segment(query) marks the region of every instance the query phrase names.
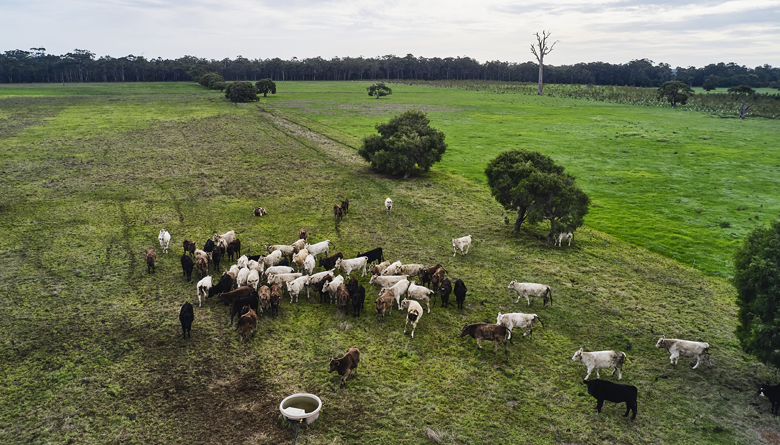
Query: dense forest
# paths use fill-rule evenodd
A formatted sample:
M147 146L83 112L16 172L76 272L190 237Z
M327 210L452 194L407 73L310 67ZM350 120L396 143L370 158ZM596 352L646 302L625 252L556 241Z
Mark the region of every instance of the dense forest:
M539 68L535 62L520 63L496 61L479 62L471 57L416 57L409 53L403 57L388 55L370 58L358 57L337 57L327 60L320 57L301 59L248 59L240 55L233 59L217 60L186 56L174 60L158 58L152 59L132 55L116 58L109 56L98 57L90 51L77 49L64 55L47 54L45 48L32 48L28 50L10 50L0 54L0 83L188 81L198 80L206 72L218 72L227 80L247 80L254 81L265 78L281 81L288 80L371 80L375 79L446 80L479 80L536 82ZM637 59L624 64L613 64L602 62L579 63L572 65L545 65L545 83L609 85L645 87L656 87L669 80L681 80L692 86L702 86L707 79L711 85L718 87L744 86L780 88L780 69L769 65L752 68L731 63L710 64L702 68L691 67L674 69L670 65L646 59Z

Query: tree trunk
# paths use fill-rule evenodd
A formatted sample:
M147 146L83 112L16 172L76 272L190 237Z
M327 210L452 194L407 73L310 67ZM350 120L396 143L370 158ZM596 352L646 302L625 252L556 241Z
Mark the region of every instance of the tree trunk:
M518 210L518 214L517 218L515 222L514 229L515 232L519 231L520 227L524 221L525 220L526 212L526 208L522 208Z
M543 93L543 59L542 57L539 61L539 69L538 86L538 90L537 95L542 97Z

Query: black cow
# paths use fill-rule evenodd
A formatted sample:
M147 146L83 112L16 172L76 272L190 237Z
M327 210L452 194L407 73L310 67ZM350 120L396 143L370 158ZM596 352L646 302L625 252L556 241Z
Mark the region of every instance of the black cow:
M328 275L318 282L312 285L311 289L319 293L320 299L321 304L329 302L329 297L325 290L325 286L333 279L333 275Z
M224 272L217 284L212 286L208 291L207 298L227 292L232 288L233 284L233 279L231 275Z
M213 251L215 246L214 240L208 239L204 245L204 246L203 250L208 253Z
M343 259L343 254L340 252L336 253L336 254L320 259L319 266L324 268L324 270L330 270L334 268L337 259Z
M380 247L371 250L367 252L363 253L358 252L357 257L365 256L368 258L367 263L369 264L375 262L375 261L380 262L384 261L383 253L383 249Z
M191 327L194 320L194 309L192 304L186 301L181 308L179 318L183 331L183 339L186 339L188 334L191 338Z
M452 291L452 286L451 282L449 278L445 278L445 279L442 283L439 288L439 292L441 297L442 303L442 307L448 307L449 301L449 297ZM434 306L435 304L435 298L434 300Z
M254 292L248 296L240 298L233 302L231 309L230 320L230 325L232 325L234 316L238 315L241 316L241 311L244 306L248 306L256 312L258 311L258 305L259 301L258 294Z
M183 272L183 276L184 276L188 279L188 283L192 281L191 276L194 266L194 263L192 258L185 253L181 256L181 264Z
M467 289L465 285L461 279L456 279L454 286L454 292L456 296L456 300L458 309L463 309L463 305L466 297Z
M228 257L232 262L234 255L235 255L239 257L241 256L241 245L240 240L236 239L234 241L230 242L227 246L227 253Z
M358 284L356 280L353 282L354 278L352 278L347 286L350 296L352 300L353 316L356 317L360 315L360 311L363 307L364 302L365 298L365 288L361 285Z
M761 396L766 396L771 403L771 413L777 416L778 414L778 408L780 408L780 385L771 386L768 384L763 384L759 389L757 394Z
M341 377L341 386L346 386L346 381L349 376L356 373L360 358L359 348L352 346L343 357L336 359L331 359L330 363L329 372L333 372L335 369Z
M604 380L597 379L595 380L583 380L583 383L587 385L589 394L597 399L597 412L601 412L602 407L605 400L616 403L626 403L626 410L624 417L628 417L629 411L633 411L632 420L635 419L637 412L637 397L638 391L635 386L619 384Z
M217 246L212 252L212 263L216 272L219 268L221 259L224 255L225 252L221 246Z

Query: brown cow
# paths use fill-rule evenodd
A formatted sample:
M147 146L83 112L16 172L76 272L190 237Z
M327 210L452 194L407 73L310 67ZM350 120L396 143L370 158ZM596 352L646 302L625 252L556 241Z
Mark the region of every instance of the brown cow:
M267 215L267 211L262 207L255 207L253 212L253 216L260 217Z
M343 310L346 315L346 309L349 298L349 292L347 288L344 284L340 284L336 290L337 310Z
M329 373L337 370L338 374L342 376L341 381L341 387L345 387L347 378L352 374L355 374L360 360L360 353L358 347L352 346L343 357L331 359L330 364Z
M431 288L434 289L440 289L440 288L446 277L446 273L445 269L440 267L435 272L431 277Z
M346 198L342 201L341 206L342 209L344 214L347 214L349 210L349 200L350 199Z
M194 253L196 249L196 245L193 241L189 239L185 239L183 242L183 248L185 252L189 252L191 257L194 256Z
M333 210L334 215L337 221L341 221L343 217L344 213L342 208L338 205L334 205Z
M392 308L395 302L395 296L393 291L387 288L379 297L375 302L375 306L377 314L377 320L381 314L383 320L385 311L389 308L389 314L393 313L392 312Z
M263 285L258 289L259 307L259 312L262 314L264 310L266 310L269 308L271 299L271 291L268 285Z
M481 344L482 340L494 341L495 343L494 353L496 353L500 344L503 343L505 348L505 353L508 353L507 345L506 341L507 331L506 327L499 325L481 322L479 323L468 324L463 326L460 337L468 335L476 339L478 349L482 349Z
M242 286L232 291L222 293L218 297L218 302L221 302L225 304L225 306L232 306L233 302L234 302L241 298L247 297L256 292L253 287L246 285L247 286Z
M307 240L308 239L307 230L306 228L302 228L300 229L299 230L299 239Z
M273 284L270 288L270 298L271 316L277 316L280 303L283 296L283 292L282 287L278 284Z
M146 272L151 273L155 272L155 268L156 254L154 248L148 248L145 254L145 258L147 265L148 270Z
M242 341L244 340L248 331L251 330L253 333L257 326L257 313L248 306L244 306L242 309L242 314L238 321L237 328Z
M420 279L421 285L426 286L430 284L434 273L443 266L439 264L422 270L417 274Z

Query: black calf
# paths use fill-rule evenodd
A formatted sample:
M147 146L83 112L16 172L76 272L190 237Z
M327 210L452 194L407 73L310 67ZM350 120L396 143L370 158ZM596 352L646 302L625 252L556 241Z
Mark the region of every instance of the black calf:
M194 267L194 263L191 257L186 254L186 251L181 258L181 264L183 272L183 276L187 277L188 283L192 281L191 277L192 271Z
M638 391L635 386L619 384L604 380L595 379L597 380L582 380L587 385L589 394L597 399L597 412L601 412L602 407L605 400L616 403L626 403L626 410L624 417L628 416L629 411L633 411L632 419L635 419L637 412L637 397Z
M771 403L771 412L774 416L778 416L778 408L780 408L780 385L771 386L766 383L759 388L758 395L767 397Z
M191 327L194 320L194 309L192 304L186 301L181 308L179 318L183 331L183 338L186 339L188 335L188 333L191 338Z

